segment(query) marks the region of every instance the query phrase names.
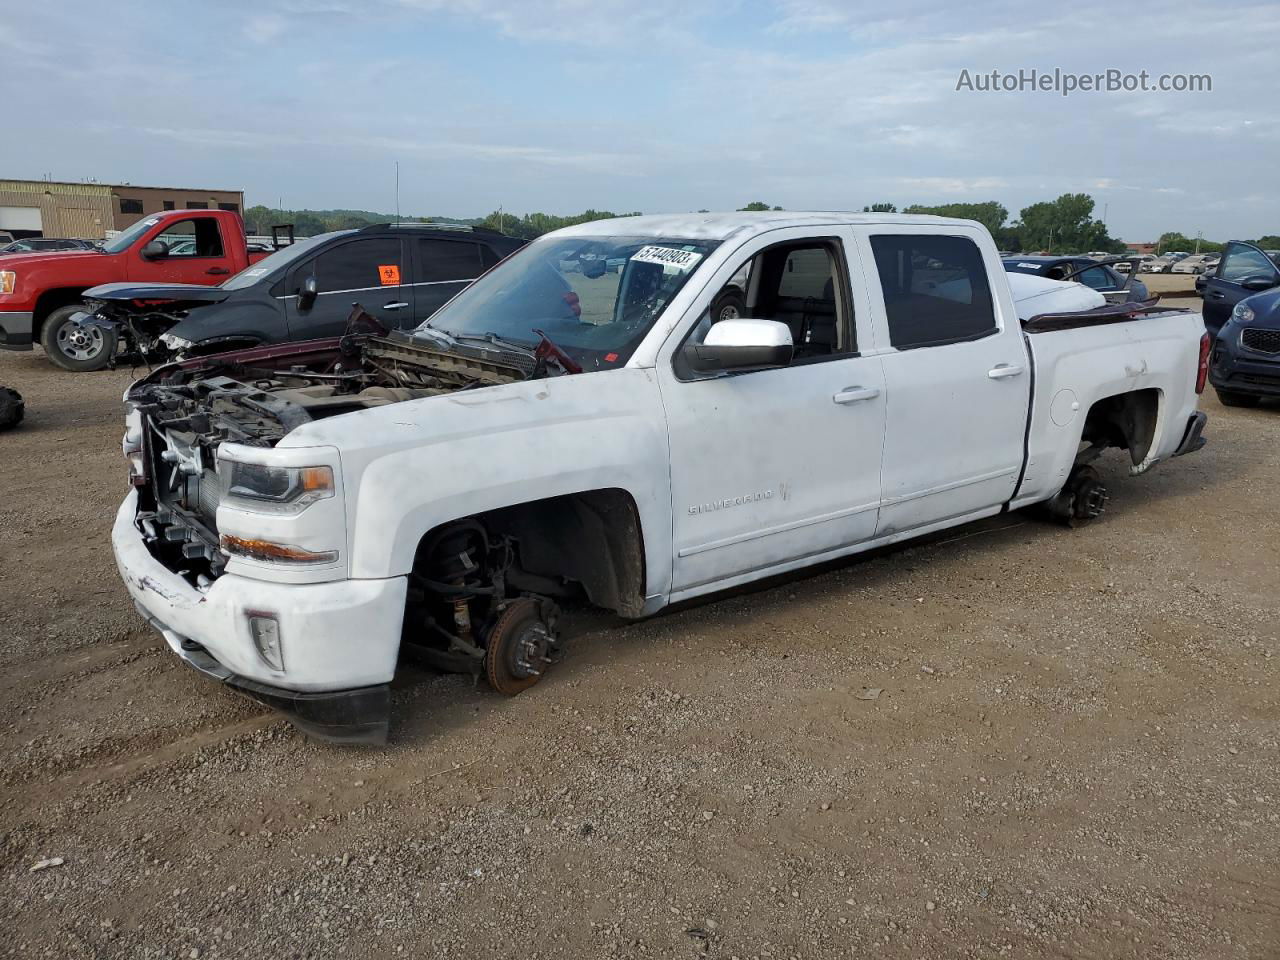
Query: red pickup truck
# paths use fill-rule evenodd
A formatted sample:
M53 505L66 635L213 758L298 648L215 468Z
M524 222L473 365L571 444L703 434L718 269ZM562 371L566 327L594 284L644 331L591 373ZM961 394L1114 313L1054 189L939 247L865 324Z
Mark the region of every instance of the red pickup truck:
M0 256L0 349L29 350L37 339L52 362L66 369L79 371L100 369L108 364L115 349L115 337L102 327L79 323L78 315L87 310L81 299L83 291L101 284L120 281L173 282L216 285L268 255L271 250L249 250L239 213L220 210L176 210L149 215L104 244L101 251L37 253Z

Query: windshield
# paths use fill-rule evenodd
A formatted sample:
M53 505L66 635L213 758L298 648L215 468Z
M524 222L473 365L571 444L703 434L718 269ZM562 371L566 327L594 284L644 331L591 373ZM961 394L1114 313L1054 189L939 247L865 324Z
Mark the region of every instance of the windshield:
M159 222L159 218L146 218L135 223L120 233L113 239L106 241L102 246L103 251L110 254L120 253L128 249L134 242L138 238L153 226Z
M221 288L229 290L239 290L259 282L261 278L289 265L312 250L321 239L328 239L333 233L322 237L305 238L283 247L222 283Z
M624 365L649 329L705 257L718 245L714 242L652 237L609 236L548 238L534 242L465 289L422 326L456 337L491 337L531 347L539 343L541 330L586 370Z

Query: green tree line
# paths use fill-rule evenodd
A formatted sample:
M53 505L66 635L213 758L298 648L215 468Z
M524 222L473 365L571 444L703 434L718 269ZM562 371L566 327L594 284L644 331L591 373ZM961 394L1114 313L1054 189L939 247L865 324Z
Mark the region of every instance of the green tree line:
M975 220L986 226L1001 249L1027 253L1041 251L1065 254L1104 251L1121 254L1127 248L1124 242L1108 235L1106 224L1094 217L1095 201L1086 193L1071 193L1024 207L1012 222L1007 207L996 201L905 206L900 212L911 214L926 214ZM362 210L283 210L260 205L248 208L244 214L248 234L268 235L272 225L292 223L298 236L309 236L325 232L395 221L396 215ZM496 210L484 217L465 218L405 216L402 221L442 222L482 226L528 240L561 228L591 221L639 214L588 209L582 213L564 216L539 212L519 215ZM1222 250L1224 243L1194 238L1173 230L1159 236L1159 251L1191 251L1210 252ZM737 209L744 211L778 211L784 208L755 200ZM899 212L894 202L880 202L863 207L864 212ZM1254 242L1265 249L1280 249L1280 236L1266 235Z

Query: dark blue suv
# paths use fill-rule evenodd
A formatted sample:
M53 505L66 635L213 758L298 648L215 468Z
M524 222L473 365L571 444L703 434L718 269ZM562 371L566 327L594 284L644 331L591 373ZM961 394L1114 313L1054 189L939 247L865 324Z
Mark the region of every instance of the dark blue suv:
M1280 398L1280 269L1275 262L1279 256L1250 244L1234 241L1229 243L1215 273L1199 279L1197 285L1204 298L1203 315L1207 331L1215 338L1210 358L1209 379L1223 404L1229 406L1254 406L1263 397Z

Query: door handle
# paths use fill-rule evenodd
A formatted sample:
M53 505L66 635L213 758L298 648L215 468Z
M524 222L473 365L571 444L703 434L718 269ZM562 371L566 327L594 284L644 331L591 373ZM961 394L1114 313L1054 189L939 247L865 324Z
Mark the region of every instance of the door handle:
M987 376L993 380L997 380L1019 376L1025 372L1025 367L1018 365L1014 365L1002 363L989 370Z
M207 275L225 275L230 274L231 271L227 268L223 267L211 267L206 272Z
M881 391L877 388L866 388L859 386L850 386L832 396L835 404L848 404L872 399L880 395Z
M387 310L398 310L406 308L410 305L406 302L393 302L382 305L382 309Z

